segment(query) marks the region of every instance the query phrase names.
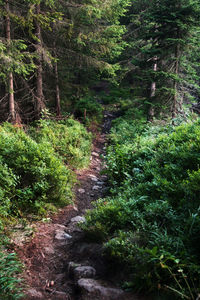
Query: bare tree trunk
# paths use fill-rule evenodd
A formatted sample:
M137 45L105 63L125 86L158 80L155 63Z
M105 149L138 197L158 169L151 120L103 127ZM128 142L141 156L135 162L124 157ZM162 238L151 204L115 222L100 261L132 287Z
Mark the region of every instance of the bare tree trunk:
M172 119L174 119L176 117L177 113L177 92L178 84L177 86L177 81L175 78L174 83L174 87L173 85L174 91L174 93L172 105ZM175 55L175 60L176 58L175 67L175 73L178 77L179 71L179 59L180 55L179 50L179 45L176 46Z
M8 85L9 103L9 119L10 119L12 123L16 123L16 114L15 109L14 92L13 77L13 73L11 72L9 72L8 79ZM8 0L6 0L5 5L6 14L5 21L5 33L8 46L9 45L11 41L11 30L9 13L10 11L9 4Z
M56 87L56 114L59 118L61 115L61 108L60 93L59 84L58 69L58 65L56 60L54 68L55 69L55 73Z
M155 110L154 112L154 107L152 101L153 103L153 98L155 97L156 91L156 82L152 82L151 84L150 95L151 102L148 112L148 121L152 122L154 118ZM155 73L157 70L157 57L154 57L153 62L154 60L153 69Z
M42 63L41 50L42 46L41 41L41 29L40 25L38 21L35 22L36 26L36 37L37 39L36 44L36 48L37 56L38 56L36 64L37 64L37 71L36 90L36 111L37 117L39 117L42 110L43 109L45 108L43 90L43 78L42 71L43 73ZM40 12L40 4L37 4L36 8L36 12L39 16Z

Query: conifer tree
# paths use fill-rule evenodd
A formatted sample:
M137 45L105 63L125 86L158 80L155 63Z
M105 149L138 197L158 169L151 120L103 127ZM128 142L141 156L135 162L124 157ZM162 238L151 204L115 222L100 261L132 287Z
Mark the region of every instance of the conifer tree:
M198 0L162 0L142 1L138 0L133 3L126 17L122 20L127 26L128 32L124 37L130 46L122 58L129 68L126 77L130 79L136 90L136 85L141 87L138 94L146 99L148 115L148 119L152 120L155 112L154 108L159 107L159 111L166 108L171 111L173 119L179 110L181 110L180 92L180 88L183 83L182 74L185 76L184 82L187 86L187 75L189 68L186 67L185 57L189 58L188 52L196 47L196 38L198 34L199 20L200 13ZM191 66L190 62L187 63Z
M15 36L15 30L13 29L19 26L23 27L25 22L24 18L20 14L16 9L16 4L14 0L11 4L8 0L0 2L0 18L2 22L2 25L0 29L1 36L0 37L0 76L3 80L4 84L6 88L6 95L2 95L3 99L7 99L5 104L7 113L5 118L13 123L19 123L21 120L17 103L14 96L15 92L14 77L16 82L16 76L21 75L25 77L34 69L33 56L27 51L27 47L25 41L21 38Z
M178 109L178 87L180 80L181 59L184 53L193 42L192 39L192 35L199 22L199 2L195 0L154 0L149 13L150 21L155 24L156 28L155 29L153 35L149 32L149 36L153 39L155 46L152 50L157 52L159 59L160 67L160 71L157 76L163 76L162 88L166 87L171 104L172 119L176 116ZM168 85L164 85L164 81L169 83Z

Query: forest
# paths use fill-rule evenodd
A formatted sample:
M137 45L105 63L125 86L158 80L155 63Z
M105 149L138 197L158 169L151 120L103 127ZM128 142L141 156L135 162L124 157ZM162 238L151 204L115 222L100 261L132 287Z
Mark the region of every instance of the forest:
M92 209L87 210L85 215L86 221L80 226L88 240L102 245L109 268L121 273L119 287L131 294L138 293L150 300L185 299L200 300L200 179L200 8L200 0L0 0L0 284L0 299L37 299L24 297L24 283L21 274L25 268L12 245L12 236L14 228L47 219L63 208L76 202L75 189L77 182L76 171L89 168L94 141L100 134L105 121L104 112L109 111L112 118L111 128L106 135L105 152L102 158L107 167L102 171L107 177L107 194L92 202ZM88 298L65 298L83 300Z

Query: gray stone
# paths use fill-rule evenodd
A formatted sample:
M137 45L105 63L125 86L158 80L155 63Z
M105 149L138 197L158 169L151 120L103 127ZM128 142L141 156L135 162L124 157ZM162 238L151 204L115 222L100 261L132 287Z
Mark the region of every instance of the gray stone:
M81 194L85 193L85 189L80 188L79 190L78 188L78 192Z
M99 181L98 180L97 185L104 185L104 182L103 181Z
M81 278L94 278L96 274L96 270L92 267L90 266L79 266L74 269L74 276L76 280L80 279Z
M92 190L97 190L101 189L101 187L96 185L95 184L92 188Z
M31 300L36 299L34 300L44 299L43 296L43 294L35 289L31 288L33 289L28 289L26 293L28 295L28 299L33 299Z
M72 236L68 234L62 230L56 230L55 234L55 238L56 240L67 241L73 238L72 237Z
M92 174L87 175L92 179L92 178L97 179L97 176L96 176Z
M124 293L123 290L116 288L112 288L104 286L103 284L96 280L92 279L90 279L82 278L78 280L78 286L81 288L82 292L88 296L89 296L89 299L93 299L92 298L96 300L121 300Z
M98 178L91 177L91 180L95 182L98 182Z
M66 226L59 224L55 224L56 229L65 231L66 230Z
M73 217L71 220L72 223L85 223L86 221L85 217L83 216L75 216L77 217Z

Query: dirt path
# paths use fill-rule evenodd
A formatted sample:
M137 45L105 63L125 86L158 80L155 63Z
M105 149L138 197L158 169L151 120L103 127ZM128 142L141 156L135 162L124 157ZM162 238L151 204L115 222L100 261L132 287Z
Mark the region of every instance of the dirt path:
M84 234L77 225L78 221L84 222L84 218L85 210L91 208L91 202L106 195L107 190L106 183L107 177L100 174L103 167L101 157L104 153L106 138L106 133L109 129L111 120L115 116L105 112L105 120L102 132L98 134L94 142L90 165L88 169L77 172L77 176L79 183L75 189L76 197L75 205L71 205L64 208L47 223L41 222L36 223L36 232L30 242L17 245L17 252L25 266L24 277L28 287L24 290L26 295L24 299L29 300L36 299L48 299L54 300L58 299L79 300L108 300L116 299L121 300L138 299L136 296L130 295L115 287L110 279L105 280L107 272L107 267L106 262L102 255L102 245L87 243Z

